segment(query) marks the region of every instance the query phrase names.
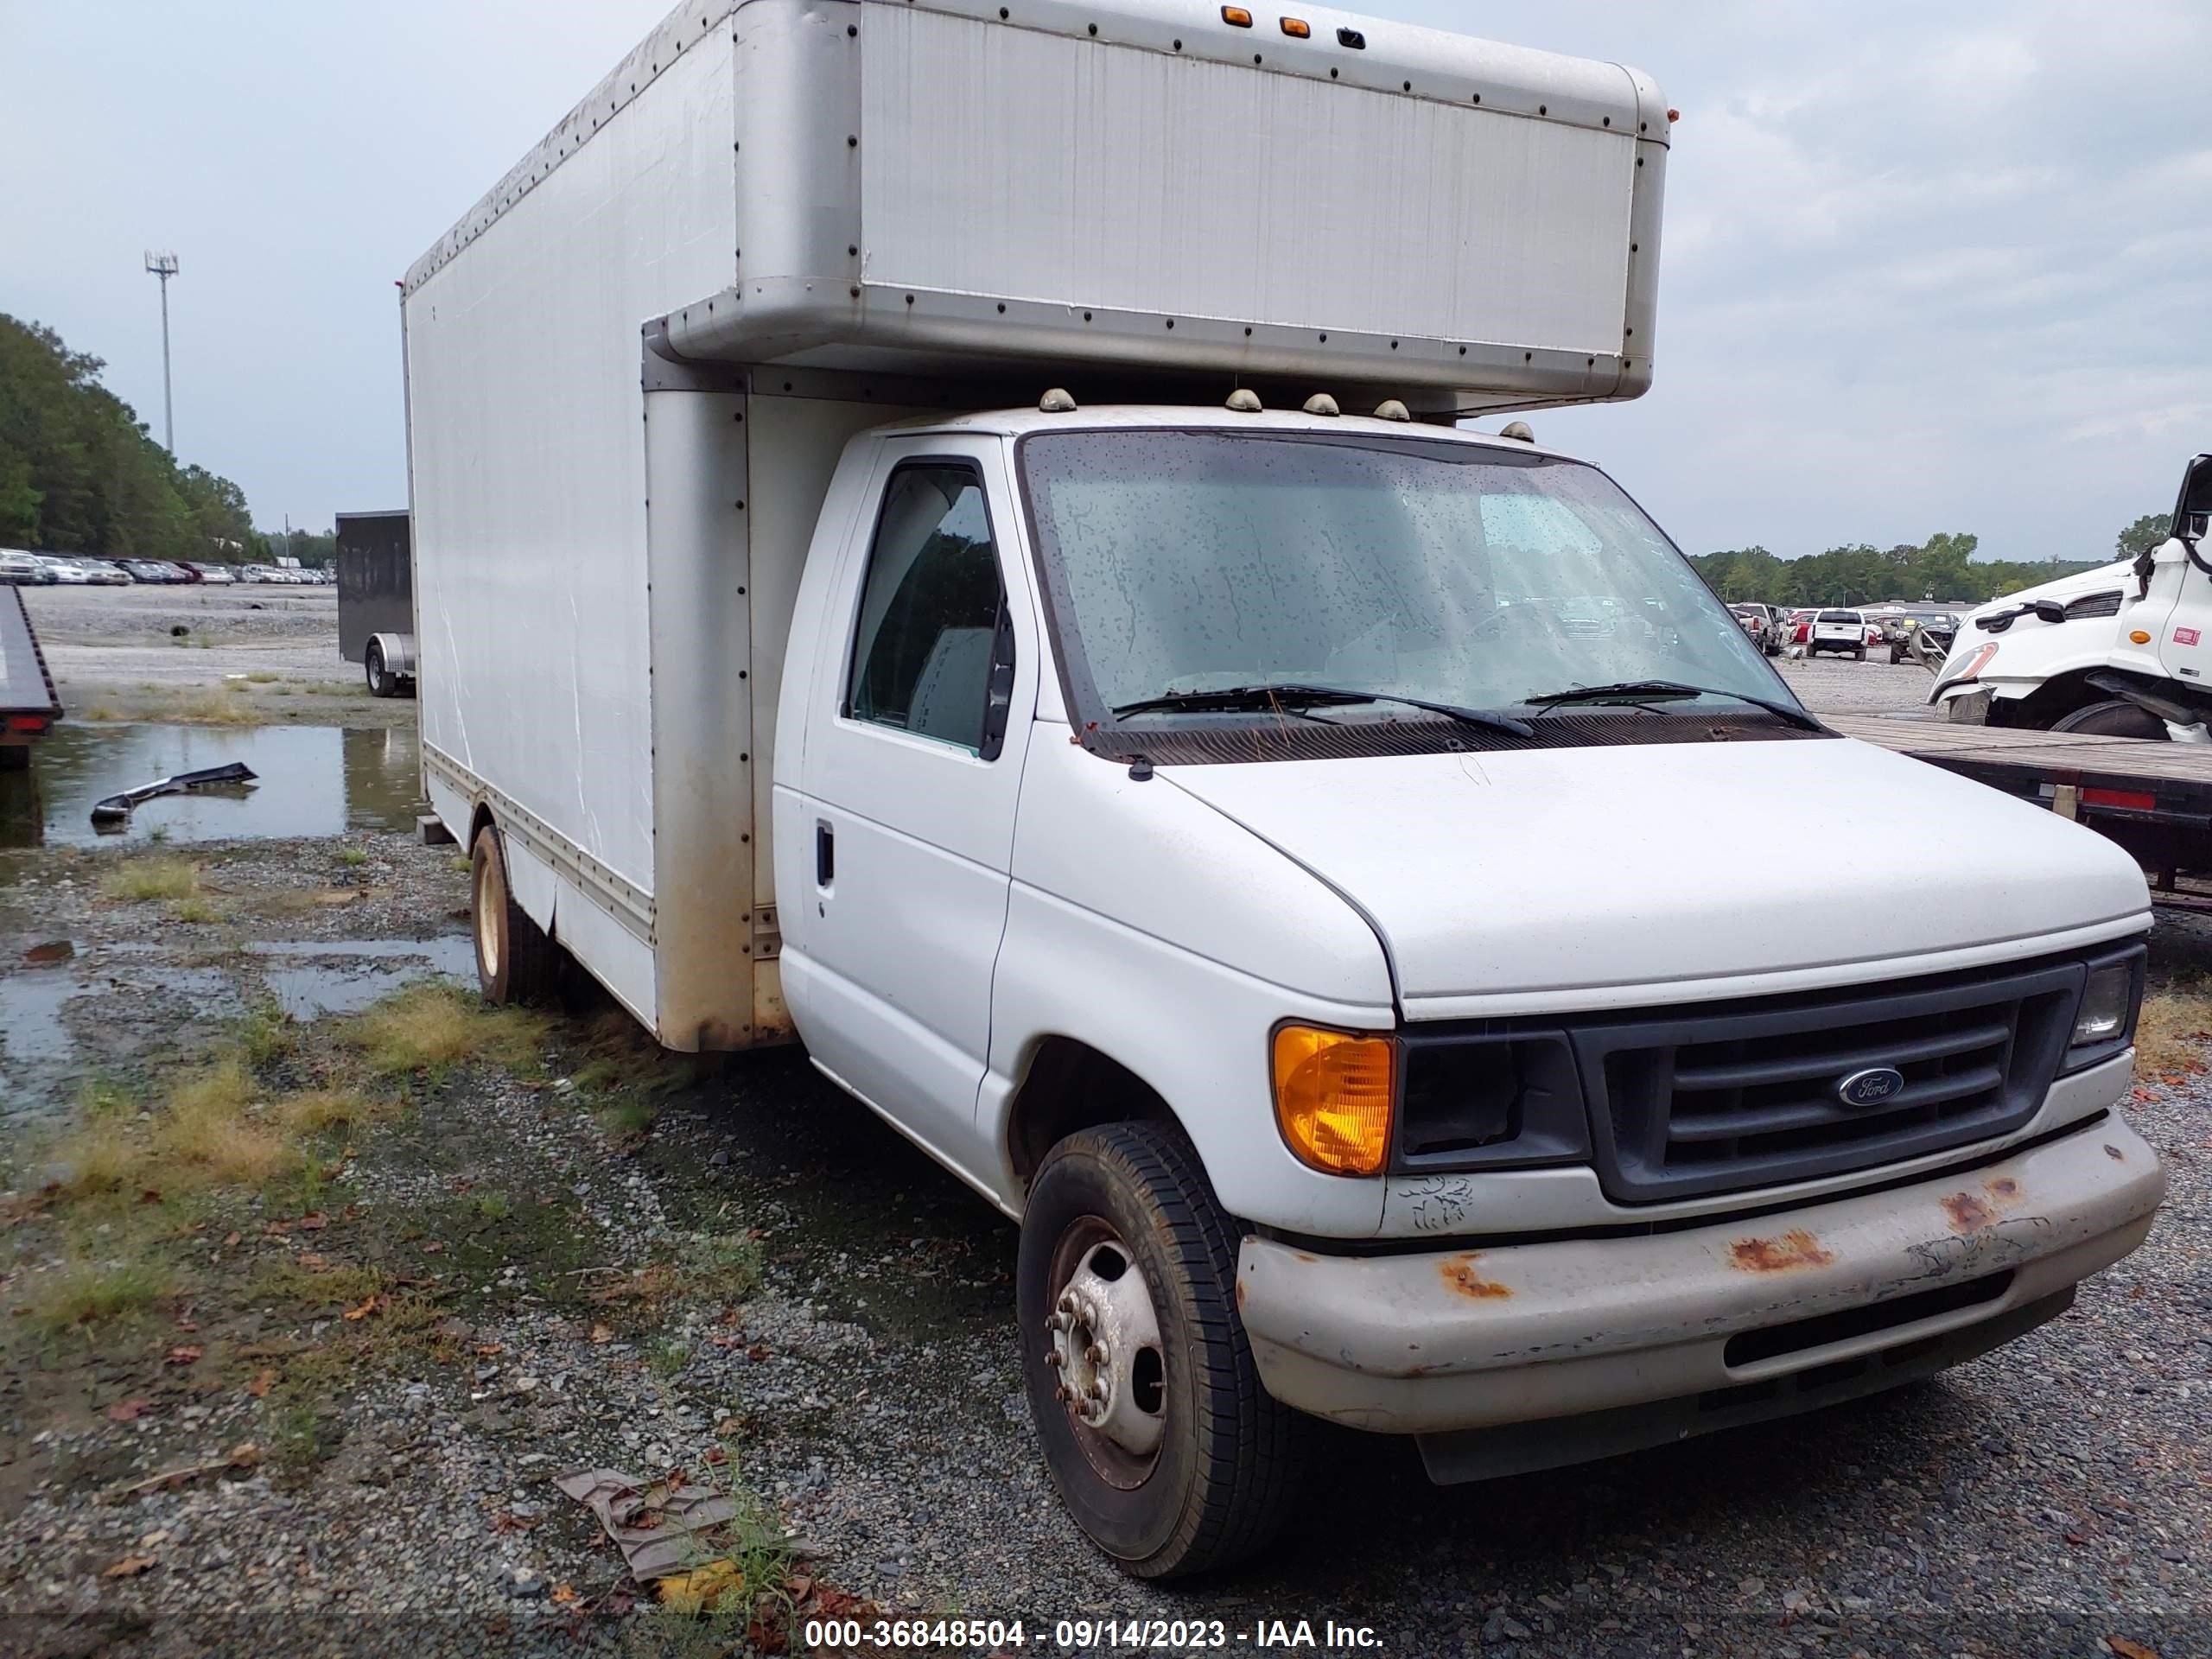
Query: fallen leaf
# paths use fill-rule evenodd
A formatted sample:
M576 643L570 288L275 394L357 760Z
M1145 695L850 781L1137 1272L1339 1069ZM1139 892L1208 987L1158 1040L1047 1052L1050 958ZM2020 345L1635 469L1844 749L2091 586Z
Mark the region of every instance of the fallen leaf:
M150 1205L158 1204L162 1201L162 1194L160 1189L150 1187L142 1189L137 1200L141 1205Z
M193 1332L198 1330L197 1321L191 1317L190 1309L180 1313L175 1321L175 1328L184 1332Z
M565 1606L575 1605L582 1598L571 1584L563 1581L555 1584L550 1593L550 1599L556 1605Z
M73 958L75 952L73 943L66 939L45 942L32 946L22 952L22 961L29 965L48 965Z
M709 1448L702 1459L710 1465L718 1466L727 1462L728 1457L727 1450L723 1446L716 1446Z
M226 1249L234 1248L242 1242L243 1234L234 1230L226 1235L223 1242L223 1247Z
M590 1328L589 1338L590 1342L595 1344L604 1344L613 1341L613 1333L610 1326L603 1323L596 1323Z
M486 1342L475 1344L475 1351L480 1357L496 1357L504 1351L503 1344L494 1342Z
M299 1259L299 1265L311 1274L322 1274L329 1272L333 1266L329 1260L319 1253L308 1252L302 1254Z
M155 1559L149 1556L130 1555L123 1558L103 1571L101 1578L111 1580L135 1577L156 1565Z
M150 1408L151 1402L144 1397L132 1397L108 1406L105 1414L110 1421L119 1423L134 1421L145 1411Z
M278 1376L276 1369L264 1367L258 1370L245 1389L250 1396L257 1399L266 1397Z
M695 1615L715 1607L724 1595L742 1595L746 1585L742 1570L732 1560L720 1558L700 1567L658 1580L656 1589L662 1603L680 1614Z
M165 1363L174 1366L188 1366L195 1363L201 1357L203 1350L200 1346L189 1344L179 1344L169 1348L165 1356Z
M256 1443L246 1441L233 1446L226 1455L226 1460L232 1468L245 1469L257 1466L262 1460L262 1452Z
M2063 1535L2065 1540L2069 1544L2077 1546L2086 1545L2088 1541L2086 1535L2078 1531L2070 1530Z
M770 1357L770 1351L766 1344L755 1343L747 1351L747 1359L756 1363L764 1361Z
M2159 1659L2158 1655L2147 1646L2121 1636L2107 1635L2104 1639L2108 1649L2122 1659Z
M425 1253L442 1253L446 1247L442 1242L435 1240L424 1242L422 1247Z
M380 1294L372 1294L356 1306L345 1310L342 1316L346 1322L358 1322L376 1313L385 1299Z
M321 1211L307 1213L297 1219L296 1226L308 1230L322 1230L327 1224L327 1217Z

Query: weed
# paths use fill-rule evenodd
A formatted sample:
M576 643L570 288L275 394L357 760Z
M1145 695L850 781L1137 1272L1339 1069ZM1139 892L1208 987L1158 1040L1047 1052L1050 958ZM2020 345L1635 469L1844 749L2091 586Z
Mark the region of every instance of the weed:
M321 1088L295 1093L275 1102L272 1110L278 1122L295 1133L313 1134L371 1121L385 1115L389 1109L383 1103L371 1101L355 1090Z
M106 705L96 705L85 711L85 718L95 721L119 721L125 718L122 713Z
M78 1262L32 1280L23 1313L35 1329L57 1334L75 1326L98 1324L148 1309L175 1290L175 1277L167 1267L144 1259L126 1259L106 1262Z
M545 1016L521 1008L492 1008L474 994L450 984L426 983L406 987L346 1022L340 1039L360 1054L372 1072L383 1076L425 1071L435 1076L457 1065L479 1062L515 1068L533 1068L548 1036L550 1022Z
M663 1336L648 1344L645 1362L654 1375L665 1380L679 1375L692 1358L691 1344L677 1338Z
M454 855L448 860L448 866L450 872L456 874L469 874L472 868L472 861L467 855Z
M170 839L170 830L167 824L155 824L149 830L149 841L154 844L164 844Z
M658 1106L650 1099L633 1095L623 1095L608 1099L594 1106L594 1114L610 1135L618 1141L630 1141L647 1132L658 1117Z
M130 1138L111 1116L90 1122L55 1144L50 1155L66 1173L58 1188L60 1195L72 1200L122 1190L136 1182L144 1159L143 1148Z
M235 698L223 691L203 690L167 702L162 711L166 719L182 723L235 726L261 723L264 716L250 701Z
M498 1222L509 1219L513 1213L510 1200L503 1191L493 1190L475 1195L471 1206L476 1215L484 1219Z
M176 857L137 857L101 876L100 891L105 898L126 902L187 899L197 893L199 886L199 866Z
M94 1077L79 1084L75 1102L80 1113L93 1121L122 1116L136 1110L137 1103L132 1092L125 1086L111 1078Z
M2157 1079L2202 1071L2206 1066L2205 1046L2212 1040L2212 982L2181 982L2145 997L2136 1030L2137 1075Z
M296 1047L300 1033L296 1022L274 996L264 996L251 1003L238 1024L238 1039L246 1060L252 1067L264 1066L289 1055Z
M194 895L175 902L170 908L170 916L179 922L195 925L210 925L220 920L221 912L204 897Z
M680 1246L677 1264L687 1287L698 1295L723 1301L741 1301L760 1286L763 1263L758 1242L748 1236L703 1234L690 1235Z
M357 848L346 848L336 855L336 861L340 865L348 868L358 868L366 865L370 860L370 855L364 849Z
M244 678L246 683L259 685L273 684L278 682L281 677L276 673L265 671L255 671L244 675Z
M276 1132L254 1120L250 1112L254 1086L242 1054L232 1053L217 1060L182 1083L171 1095L168 1111L156 1136L160 1151L179 1166L216 1182L260 1186L297 1166L302 1159L298 1148Z

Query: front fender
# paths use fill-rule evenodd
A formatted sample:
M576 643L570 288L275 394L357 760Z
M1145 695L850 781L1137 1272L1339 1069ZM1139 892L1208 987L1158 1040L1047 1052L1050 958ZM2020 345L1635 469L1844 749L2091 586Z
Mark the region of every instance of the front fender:
M1249 1221L1320 1236L1370 1237L1381 1224L1382 1181L1321 1174L1294 1160L1275 1128L1268 1071L1272 1027L1287 1017L1354 1029L1391 1030L1397 1018L1382 947L1365 922L1332 889L1211 808L1158 779L1141 780L1041 728L1031 747L1024 778L1007 924L994 977L991 1057L978 1105L982 1136L999 1149L998 1185L1011 1209L1023 1201L1007 1134L1013 1100L1039 1044L1053 1035L1080 1040L1128 1068L1166 1101L1196 1147L1224 1207Z

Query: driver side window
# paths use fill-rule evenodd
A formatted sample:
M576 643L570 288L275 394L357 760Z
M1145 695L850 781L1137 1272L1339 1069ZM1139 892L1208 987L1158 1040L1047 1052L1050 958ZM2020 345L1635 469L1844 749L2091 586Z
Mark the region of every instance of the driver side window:
M894 473L885 492L862 590L844 713L851 719L905 731L995 759L1012 677L1012 640L983 487L976 472L956 462L905 465Z

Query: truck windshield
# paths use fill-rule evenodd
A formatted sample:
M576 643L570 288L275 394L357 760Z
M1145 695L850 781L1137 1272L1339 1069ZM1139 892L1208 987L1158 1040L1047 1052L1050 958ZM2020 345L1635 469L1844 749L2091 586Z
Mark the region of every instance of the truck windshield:
M1492 710L1580 688L1651 682L1795 704L1743 629L1645 514L1597 469L1562 459L1452 441L1156 429L1034 433L1020 444L1020 465L1075 692L1088 718L1144 702L1141 721L1238 717L1175 696L1299 682ZM1707 712L1708 699L1675 696L1648 704L1654 713ZM1370 716L1334 706L1330 719ZM1404 715L1378 702L1372 718Z

